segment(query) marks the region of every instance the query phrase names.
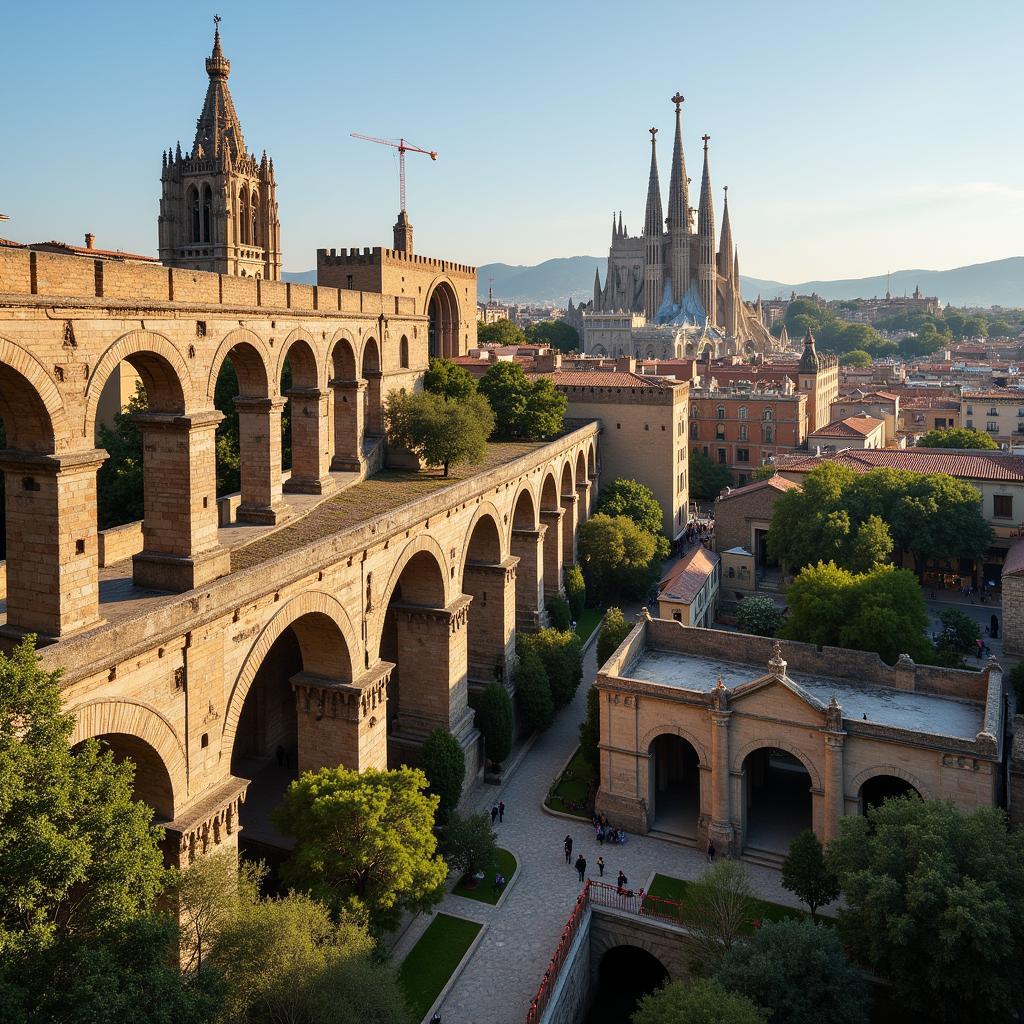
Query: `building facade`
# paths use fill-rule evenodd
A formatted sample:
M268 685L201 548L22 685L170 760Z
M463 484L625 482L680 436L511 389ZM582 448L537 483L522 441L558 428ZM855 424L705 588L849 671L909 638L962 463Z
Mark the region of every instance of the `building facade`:
M721 574L721 560L717 554L698 544L693 550L681 558L659 585L658 604L660 618L679 622L688 626L708 628L713 626L717 613Z

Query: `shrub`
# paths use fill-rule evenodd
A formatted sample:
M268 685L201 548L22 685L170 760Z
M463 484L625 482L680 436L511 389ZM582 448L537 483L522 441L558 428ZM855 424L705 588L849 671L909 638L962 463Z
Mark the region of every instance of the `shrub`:
M570 703L582 679L582 642L573 631L548 628L523 638L520 646L531 648L539 655L546 674L555 711Z
M751 920L752 892L746 868L736 860L719 860L691 885L690 910L691 914L690 933L687 942L691 960L697 969L703 971L712 970L738 941Z
M569 604L561 594L556 594L545 605L553 627L558 630L566 630L570 628L572 618Z
M750 596L741 600L737 608L737 624L742 632L762 636L775 636L784 623L784 615L772 598L765 596Z
M570 612L573 620L579 620L584 610L586 603L586 593L584 577L579 566L575 564L567 567L564 572L564 584Z
M486 688L481 696L476 712L475 722L484 739L486 754L497 770L511 751L514 727L514 715L512 702L504 685L496 681Z
M671 982L654 992L644 996L631 1019L631 1024L765 1024L768 1015L745 997L731 992L715 981L699 978L688 982Z
M482 813L463 817L457 814L452 814L447 824L444 851L448 863L460 870L465 875L471 875L494 862L496 854L496 835L492 828L489 815Z
M421 765L429 783L429 791L438 796L440 802L438 812L440 819L444 820L456 807L461 796L465 775L465 755L457 740L446 729L438 728L430 733L420 750Z
M549 728L553 720L554 710L550 686L544 666L538 653L530 647L524 647L520 652L517 676L517 695L524 724L528 730L542 732Z
M595 769L599 769L600 711L600 702L599 691L592 684L587 691L587 718L580 724L579 731L580 745L582 756Z
M597 660L598 666L603 665L612 655L633 628L633 624L626 620L620 608L612 607L605 612L597 642Z
M806 903L813 919L818 908L834 901L840 894L838 879L826 862L822 845L812 829L806 827L792 842L782 867L782 882L784 887L795 894L802 902Z

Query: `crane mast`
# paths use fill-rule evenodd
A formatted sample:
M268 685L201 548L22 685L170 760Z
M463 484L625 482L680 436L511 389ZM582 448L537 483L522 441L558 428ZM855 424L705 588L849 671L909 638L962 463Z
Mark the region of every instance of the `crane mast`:
M406 198L406 187L405 156L406 152L414 152L430 156L432 162L436 160L439 153L413 145L403 138L396 140L378 138L355 132L351 132L351 137L391 147L398 150L400 169L400 209L402 213L407 213Z

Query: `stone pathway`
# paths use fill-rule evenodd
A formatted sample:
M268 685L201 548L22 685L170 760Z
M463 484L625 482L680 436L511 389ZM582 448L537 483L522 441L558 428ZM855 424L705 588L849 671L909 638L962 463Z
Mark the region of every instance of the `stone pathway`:
M589 822L552 816L540 809L550 785L578 744L578 726L585 716L586 691L596 674L596 644L586 654L583 682L572 705L562 711L550 731L538 738L520 766L502 787L484 787L474 795L474 810L488 810L499 798L506 804L505 822L496 826L499 845L513 852L519 864L519 874L498 908L448 893L439 910L487 924L487 931L439 1009L445 1024L521 1024L581 887L574 869L564 863L563 840L568 832L574 839L573 860L581 850L588 863L588 874L597 875L596 860L603 853L606 863L605 878L613 881L621 867L633 888L645 887L656 871L682 878L697 878L706 867L704 854L661 839L632 836L624 847L599 847ZM800 905L781 886L777 871L747 865L756 895L793 906ZM428 925L431 915L422 915L404 934L394 949L395 962L399 964Z

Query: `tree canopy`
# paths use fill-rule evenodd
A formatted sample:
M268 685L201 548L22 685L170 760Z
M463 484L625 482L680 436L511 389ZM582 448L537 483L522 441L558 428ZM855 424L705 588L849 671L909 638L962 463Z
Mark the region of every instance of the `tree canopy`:
M957 427L933 429L922 436L918 442L918 446L923 447L951 449L982 449L987 450L998 449L998 445L987 432L975 429Z
M625 516L633 521L641 528L654 535L661 535L663 523L663 509L650 488L634 479L617 478L601 490L596 511L612 517Z
M454 811L461 797L466 773L465 753L459 743L446 728L438 727L428 735L420 750L420 763L429 785L429 792L437 796L439 801L438 814L439 820L443 821Z
M782 866L782 884L808 906L813 920L819 908L835 901L840 893L838 881L830 866L826 864L823 847L812 829L806 828L799 833L791 843Z
M737 606L737 626L742 632L763 636L776 636L783 625L784 616L782 611L771 597L764 595L752 595L742 599Z
M466 370L451 360L435 357L430 359L429 366L424 376L424 390L447 399L458 400L466 399L475 394L478 389L474 377Z
M626 620L620 608L616 607L609 607L604 614L597 642L597 660L598 666L603 665L611 656L630 632L635 624Z
M657 991L644 996L631 1019L631 1024L766 1024L768 1014L744 996L729 991L716 981L704 978L697 978L689 982L676 981L668 983Z
M1004 813L992 807L963 813L947 801L922 801L915 796L889 800L866 815L841 817L839 836L829 845L828 858L839 879L846 903L839 916L840 933L854 956L872 971L892 981L894 993L914 1017L950 1021L1012 1020L1024 997L1024 973L1019 968L1024 939L1024 832L1008 830Z
M861 349L853 349L843 354L840 358L840 365L861 368L866 368L872 364L872 358L869 353Z
M548 680L555 712L570 703L582 679L582 642L574 631L567 629L545 628L533 634L525 634L519 638L520 651L532 650L539 656Z
M732 475L727 466L714 461L708 456L697 451L691 450L688 457L689 479L689 493L691 498L706 499L716 498L724 488L730 486L733 481Z
M349 911L369 921L374 930L394 927L402 910L425 910L436 903L448 869L438 854L433 828L439 798L426 794L427 780L422 770L407 768L386 771L368 770L361 773L340 767L308 772L292 783L272 818L280 830L296 839L293 854L281 870L286 883L321 900L336 912Z
M588 591L604 599L614 599L619 596L645 597L660 574L660 562L657 558L658 544L654 536L636 525L634 521L624 516L612 517L598 512L579 528L577 546L587 583Z
M520 327L510 320L504 319L491 323L478 323L477 332L477 339L479 344L495 344L505 346L518 346L526 343L526 335Z
M475 713L475 723L483 736L487 758L497 766L508 757L511 752L514 732L514 711L512 701L505 686L501 682L493 681L481 694Z
M554 349L563 353L575 352L580 350L580 339L577 329L564 320L549 320L530 325L526 328L525 335L528 343L536 345L547 345Z
M486 456L486 442L494 427L494 416L486 400L475 392L458 399L450 399L431 392L413 394L400 390L389 395L384 409L389 443L408 448L429 465L442 466L445 478L449 475L450 465L464 463L477 464Z
M530 647L521 647L521 636L517 674L517 696L524 724L528 730L542 732L549 728L554 718L554 706L550 685L544 665L537 651Z
M550 379L544 377L528 378L520 364L512 362L498 362L489 368L479 383L479 391L489 402L496 420L494 431L495 437L504 440L539 440L551 438L563 430L567 399L554 386Z

